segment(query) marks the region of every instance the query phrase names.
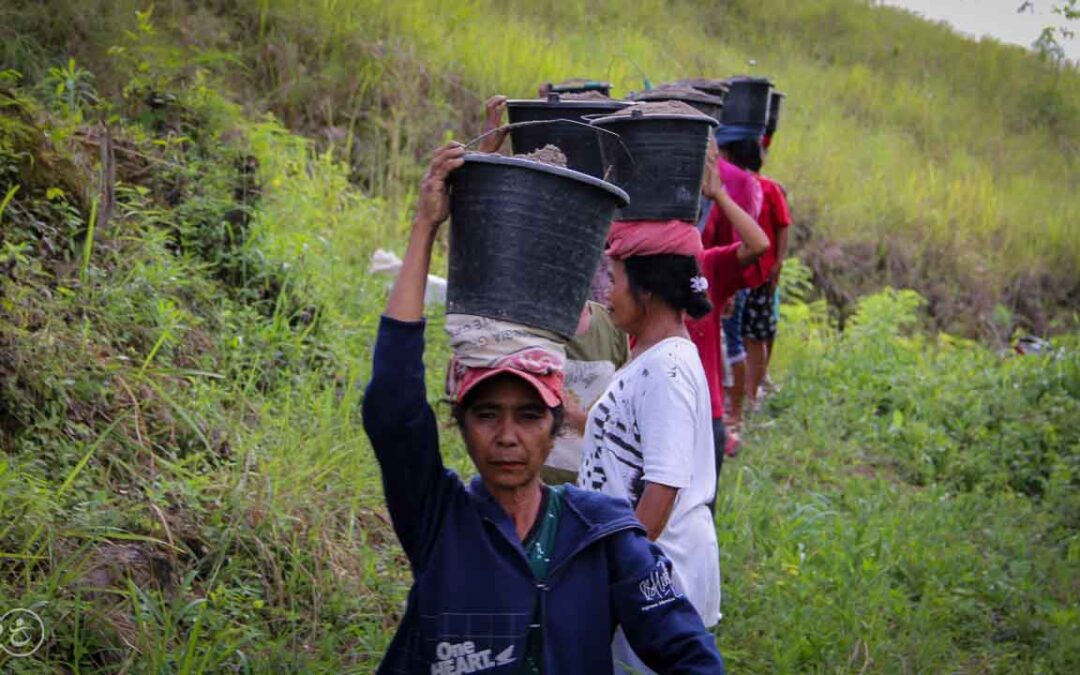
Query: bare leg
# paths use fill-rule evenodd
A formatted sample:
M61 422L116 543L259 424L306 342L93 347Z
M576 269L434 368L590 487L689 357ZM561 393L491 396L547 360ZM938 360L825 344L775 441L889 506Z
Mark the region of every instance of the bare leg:
M730 410L729 419L732 426L737 430L741 427L743 416L743 407L744 395L746 390L747 374L747 365L745 360L731 365L733 380L733 387L729 390Z
M746 392L751 410L755 410L760 387L764 379L767 367L768 355L767 347L765 341L747 339L743 336L747 355L746 362L747 366L746 385Z
M768 369L771 362L775 340L775 338L766 341L766 353L764 373L762 379L762 384L769 393L775 393L775 386L769 378Z

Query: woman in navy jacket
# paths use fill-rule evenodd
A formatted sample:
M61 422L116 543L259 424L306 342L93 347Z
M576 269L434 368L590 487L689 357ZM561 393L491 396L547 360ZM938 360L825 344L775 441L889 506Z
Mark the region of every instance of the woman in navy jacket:
M652 543L626 503L568 485L560 490L543 485L538 475L562 420L561 391L533 375L511 370L493 372L459 395L454 414L479 475L467 486L441 463L436 418L425 397L423 296L435 233L449 213L447 176L463 163L464 147L453 143L438 150L425 177L404 263L381 322L374 352L373 373L363 404L364 425L381 467L385 496L395 529L415 576L405 615L378 672L383 673L610 673L613 669L610 645L615 626L622 626L636 652L651 668L663 673L723 673L723 664L713 638L674 581L670 563ZM537 531L542 534L541 556L537 556Z

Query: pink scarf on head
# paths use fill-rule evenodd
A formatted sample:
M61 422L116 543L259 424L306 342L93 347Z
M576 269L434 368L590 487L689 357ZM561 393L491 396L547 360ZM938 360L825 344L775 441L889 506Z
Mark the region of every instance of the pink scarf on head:
M622 260L630 257L667 254L695 256L703 250L701 237L694 224L679 220L666 221L613 221L605 253L614 260Z

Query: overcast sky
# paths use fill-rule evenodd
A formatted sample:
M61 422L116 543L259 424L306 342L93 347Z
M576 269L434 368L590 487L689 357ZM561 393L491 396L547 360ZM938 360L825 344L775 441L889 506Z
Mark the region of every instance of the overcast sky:
M1021 13L1016 12L1025 0L882 0L884 4L903 7L935 20L943 20L953 25L956 30L976 37L990 35L1000 40L1029 47L1047 25L1063 25L1063 18L1050 12L1052 6L1061 0L1030 0L1030 8ZM1080 38L1074 38L1063 43L1066 53L1071 60L1080 60ZM1072 29L1080 34L1080 21L1074 21Z

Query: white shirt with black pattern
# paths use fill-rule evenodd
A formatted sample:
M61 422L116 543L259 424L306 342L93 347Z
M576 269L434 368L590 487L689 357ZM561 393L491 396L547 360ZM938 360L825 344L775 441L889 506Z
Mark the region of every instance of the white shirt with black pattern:
M715 493L716 481L710 398L706 379L695 344L683 338L667 338L643 352L623 367L590 411L585 433L578 487L626 499L636 508L647 481L680 489L671 516L657 542L672 561L679 584L698 611L707 627L719 621L720 581L716 532L708 504Z

